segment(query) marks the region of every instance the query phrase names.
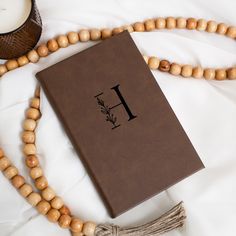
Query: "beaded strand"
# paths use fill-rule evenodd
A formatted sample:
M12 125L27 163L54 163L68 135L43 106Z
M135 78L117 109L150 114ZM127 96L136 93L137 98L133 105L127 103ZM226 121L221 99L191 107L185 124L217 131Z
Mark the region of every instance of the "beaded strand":
M41 57L46 57L50 54L55 52L61 48L65 48L73 44L80 42L97 41L106 39L127 29L130 32L140 32L157 30L168 29L166 30L179 29L185 29L190 30L205 31L209 33L215 33L226 36L234 40L236 39L236 27L227 25L223 23L218 23L212 20L208 21L204 19L187 18L179 17L178 18L170 17L164 18L160 17L155 19L149 19L143 22L137 22L131 25L127 25L111 29L106 28L101 30L97 29L83 29L78 32L70 32L66 35L60 35L55 39L50 39L47 43L39 45L36 49L31 51L27 54L16 59L6 61L5 64L0 65L0 78L7 72L18 68L28 64L29 63L37 63ZM194 67L190 65L181 65L174 62L172 63L167 60L161 60L157 57L153 57L143 56L150 69L159 70L163 72L167 72L175 76L181 76L185 78L193 77L197 79L204 78L207 80L225 80L227 79L232 80L236 79L236 67L213 69L215 68L203 68L199 66Z

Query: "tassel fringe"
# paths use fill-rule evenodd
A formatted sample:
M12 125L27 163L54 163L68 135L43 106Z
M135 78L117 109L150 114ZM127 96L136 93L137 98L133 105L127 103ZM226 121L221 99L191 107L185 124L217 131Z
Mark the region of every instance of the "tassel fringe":
M126 228L122 228L116 225L110 224L101 224L97 226L95 232L95 236L158 236L170 231L179 227L182 227L186 218L184 209L183 204L183 202L180 202L180 203L170 210L157 219L143 225L134 227Z

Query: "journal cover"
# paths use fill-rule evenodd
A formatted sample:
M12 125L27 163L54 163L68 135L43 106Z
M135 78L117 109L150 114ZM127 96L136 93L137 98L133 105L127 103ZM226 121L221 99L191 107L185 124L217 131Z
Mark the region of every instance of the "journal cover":
M112 217L117 216L147 199L164 190L186 177L201 169L203 165L190 141L149 69L128 32L123 32L48 68L38 73L37 76L47 96L84 164Z

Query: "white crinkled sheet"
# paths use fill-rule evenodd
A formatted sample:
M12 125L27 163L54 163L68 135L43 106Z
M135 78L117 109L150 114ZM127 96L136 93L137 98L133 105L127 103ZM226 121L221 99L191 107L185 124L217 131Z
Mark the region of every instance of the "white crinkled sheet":
M112 221L120 225L127 225L139 223L155 218L180 201L184 200L187 213L186 225L183 229L174 231L166 235L173 236L236 236L236 81L211 81L175 78L168 74L155 71L154 75L206 167L207 168L195 174ZM109 0L103 1L89 0L85 1L79 0L39 0L38 4L44 24L42 42L58 34L83 28L102 27L114 27L157 16L178 16L214 19L220 22L236 25L236 0L217 1L211 0L188 0L184 1L168 0L163 1L155 0ZM90 219L99 222L111 221L83 166L74 151L57 118L49 105L43 92L41 107L43 115L37 129L37 147L43 167L51 185L72 209L74 214L86 220ZM23 174L29 181L27 169L23 166L22 145L20 138L21 126L28 103L29 98L33 95L36 84L35 73L73 54L93 45L89 42L63 49L36 64L31 64L6 74L0 82L0 145ZM236 64L236 46L235 41L222 37L205 33L181 31L174 30L131 34L143 54L158 56L182 63L200 64L204 67L231 66ZM0 173L0 236L10 235L15 236L65 236L70 235L68 231L60 229L56 224L51 224L43 217L38 214L13 188Z

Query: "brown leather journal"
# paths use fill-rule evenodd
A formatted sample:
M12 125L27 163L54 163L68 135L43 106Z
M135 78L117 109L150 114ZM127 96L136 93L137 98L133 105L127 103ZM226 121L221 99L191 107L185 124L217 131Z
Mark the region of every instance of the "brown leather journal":
M128 32L123 32L48 68L38 73L37 77L73 144L84 164L112 217L115 217L167 188L204 167L189 139L183 129L139 51Z

